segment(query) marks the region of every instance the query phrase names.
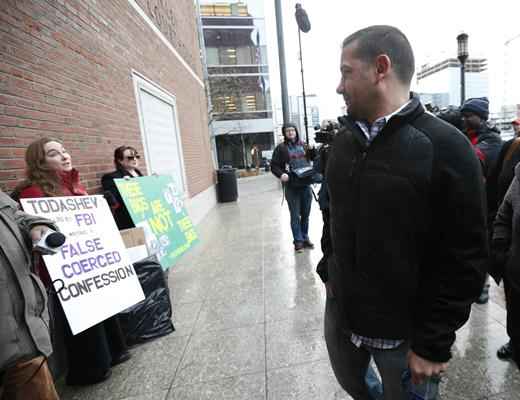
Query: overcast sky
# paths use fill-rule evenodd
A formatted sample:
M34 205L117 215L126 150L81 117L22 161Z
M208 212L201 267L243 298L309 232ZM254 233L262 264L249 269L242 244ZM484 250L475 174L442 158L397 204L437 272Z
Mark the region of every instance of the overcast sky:
M334 118L340 114L342 101L335 91L339 78L339 61L342 39L361 28L376 24L393 25L402 30L411 42L416 57L416 70L425 63L440 61L448 57L456 57L457 51L456 36L463 31L469 34L469 57L486 57L489 61L490 100L492 109L499 107L503 91L503 78L504 42L520 33L520 0L498 0L493 2L481 0L437 0L433 1L391 0L382 1L302 0L300 2L309 15L312 27L310 32L302 35L302 39L306 92L318 94L320 103L320 118ZM301 94L301 83L298 53L297 27L294 15L296 0L282 0L283 8L285 47L289 95ZM281 109L280 84L274 6L274 0L264 0L265 8L271 78L272 98L275 108Z

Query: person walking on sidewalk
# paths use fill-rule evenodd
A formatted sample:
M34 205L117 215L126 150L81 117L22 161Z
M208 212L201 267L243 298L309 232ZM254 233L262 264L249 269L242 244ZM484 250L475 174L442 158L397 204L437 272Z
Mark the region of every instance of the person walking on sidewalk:
M472 303L478 296L482 287L488 258L484 184L478 159L467 138L453 126L426 112L417 95L409 93L415 63L411 45L403 33L392 26L370 26L344 39L340 65L341 77L337 92L343 96L348 112L343 131L336 136L329 156L326 174L329 190L332 253L328 261L327 297L325 315L325 337L332 367L341 386L356 400L369 400L370 396L364 380L370 357L374 359L382 379L385 400L403 399L414 394L426 399L436 399L440 376L447 368L456 331L468 320Z
M496 188L497 206L500 207L511 184L515 175L515 168L520 161L520 119L516 119L511 122L514 132L514 138L504 143L498 159L496 167L493 173L492 182L496 183ZM513 346L511 336L510 340L500 347L497 351L497 357L503 360L509 360L513 358ZM492 242L491 246L493 254L502 253L500 248L496 248L497 244L501 245L499 240L496 244ZM508 293L506 293L506 303L507 301ZM514 204L518 207L520 204ZM504 269L502 265L500 269ZM511 321L508 325L512 325ZM502 277L502 272L499 277ZM509 285L505 283L504 286ZM508 319L510 318L508 312Z
M284 187L285 194L290 213L291 225L294 247L296 252L300 252L307 248L311 249L315 246L309 239L308 233L309 227L309 218L312 201L312 194L310 186L310 181L308 177L298 177L297 171L309 171L313 174L312 168L307 156L304 143L300 140L296 125L288 123L282 127L282 133L284 137L284 142L279 144L275 149L272 156L271 165L271 170L274 175L281 180Z
M503 277L504 283L504 290L506 298L507 320L507 331L510 341L499 349L498 356L503 359L513 359L520 369L520 251L520 164L516 164L515 175L496 216L492 241L492 251L494 262L494 267L491 272L498 283Z
M503 142L496 127L490 126L488 122L489 114L489 100L485 97L480 98L471 98L465 101L461 108L462 121L467 135L473 145L482 164L485 181L487 204L487 220L489 231L489 241L491 241L492 230L494 221L498 206L497 201L497 182L494 181L493 173L496 168ZM487 278L482 289L481 293L476 302L483 305L489 301L489 281Z
M47 358L52 352L52 348L49 330L49 319L46 292L40 280L32 271L32 254L26 243L38 241L47 229L57 229L50 220L29 215L19 210L17 203L0 190L0 353L0 400L26 399L39 400L57 400L58 396L54 386L53 378L47 364Z
M496 186L496 200L495 204L496 210L498 210L513 179L515 174L515 167L520 160L520 118L511 122L514 132L514 137L511 139L503 143L501 150L498 157L496 165L489 180Z

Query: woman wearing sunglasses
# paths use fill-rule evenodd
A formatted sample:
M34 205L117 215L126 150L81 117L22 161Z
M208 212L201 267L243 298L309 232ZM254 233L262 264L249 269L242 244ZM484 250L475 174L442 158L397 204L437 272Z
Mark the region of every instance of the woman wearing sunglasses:
M114 162L116 169L114 172L104 175L101 181L105 196L111 206L116 224L120 230L131 228L135 226L115 184L114 179L140 177L142 174L137 167L138 167L140 157L136 149L130 146L120 146L114 150Z

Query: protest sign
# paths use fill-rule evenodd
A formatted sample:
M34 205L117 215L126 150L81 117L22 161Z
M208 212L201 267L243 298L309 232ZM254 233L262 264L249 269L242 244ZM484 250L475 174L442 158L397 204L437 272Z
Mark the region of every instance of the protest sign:
M128 258L125 247L107 203L102 196L77 196L73 197L61 197L22 199L21 203L25 211L30 214L52 219L67 238L65 243L56 254L43 256L46 265L63 308L73 334L77 334L144 299L144 294L134 269Z
M170 176L151 176L128 179L115 179L114 181L121 195L135 226L144 228L148 248L151 254L157 254L163 269L168 269L175 263L177 259L198 241L197 233L185 209L181 195L176 189L174 182Z

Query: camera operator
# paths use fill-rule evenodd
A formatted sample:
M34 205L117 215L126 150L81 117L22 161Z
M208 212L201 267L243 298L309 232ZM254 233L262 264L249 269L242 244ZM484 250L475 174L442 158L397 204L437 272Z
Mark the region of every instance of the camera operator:
M301 252L306 248L311 249L315 247L308 237L309 219L312 201L311 185L314 172L312 167L304 143L300 140L296 125L288 123L282 127L282 133L284 137L284 142L279 144L274 150L271 163L271 171L282 182L290 213L292 231L294 248L296 252Z
M333 121L328 120L324 120L320 128L319 124L315 129L315 142L321 144L318 148L318 155L315 160L314 165L315 171L323 176L318 196L318 203L322 213L323 223L322 237L320 242L323 255L317 266L316 271L325 284L328 278L327 271L327 261L329 256L332 252L332 248L330 239L329 220L329 207L328 188L325 176L328 154L330 147L339 128L339 125Z
M18 210L17 204L4 193L0 191L0 310L0 400L19 399L48 400L58 399L51 374L47 365L47 358L52 352L51 341L48 326L49 319L48 315L46 293L40 280L31 270L31 255L28 243L38 241L49 228L56 229L50 220L31 216Z

